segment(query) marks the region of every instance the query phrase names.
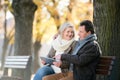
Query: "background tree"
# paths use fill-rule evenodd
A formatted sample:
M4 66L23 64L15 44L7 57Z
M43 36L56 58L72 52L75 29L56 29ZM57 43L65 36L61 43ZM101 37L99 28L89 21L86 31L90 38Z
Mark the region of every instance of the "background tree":
M13 10L13 14L15 18L15 40L14 49L15 47L14 54L17 55L31 55L32 49L32 29L33 23L34 13L37 7L33 2L32 0L13 0L12 5ZM24 75L23 76L22 70L14 70L13 75L23 77Z
M8 26L13 28L9 30L8 30L7 26L8 28L7 22L8 22L6 18L7 18L7 13L9 9L10 4L8 0L6 0L3 2L4 3L0 5L2 10L4 11L4 26L3 24L4 28L4 37L2 49L1 63L2 64L1 69L2 71L4 67L3 63L4 64L5 59L6 55L10 55L8 52L7 54L8 46L10 44L11 40L13 40L14 33L14 29L12 25L10 25ZM11 44L11 48L12 50L12 46ZM0 0L0 2L1 2L1 1Z
M120 71L120 49L119 51L120 47L120 26L119 28L120 24L120 15L119 17L120 11L120 0L116 0L112 1L108 0L94 0L94 23L96 27L96 30L98 37L99 42L102 49L103 55L107 55L116 56L117 58L116 68L113 70L115 70L112 78L114 80L120 80L120 75L119 77Z
M4 35L4 41L2 49L2 53L1 60L2 58L1 66L2 64L1 69L2 71L4 67L5 58L7 55L11 55L11 52L13 48L13 43L11 45L11 42L13 42L14 35L14 29L13 27L10 31L9 33L8 31L8 35L6 32ZM7 54L8 46L10 43L10 52L9 50Z
M0 11L2 7L1 3L1 0L0 1Z

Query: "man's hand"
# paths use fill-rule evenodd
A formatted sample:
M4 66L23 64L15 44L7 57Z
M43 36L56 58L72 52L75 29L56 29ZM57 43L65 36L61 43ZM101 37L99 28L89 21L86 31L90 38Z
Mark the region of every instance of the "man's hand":
M61 54L59 54L53 57L57 60L61 60Z
M62 63L61 61L57 61L52 63L54 64L54 65L58 67L60 67Z

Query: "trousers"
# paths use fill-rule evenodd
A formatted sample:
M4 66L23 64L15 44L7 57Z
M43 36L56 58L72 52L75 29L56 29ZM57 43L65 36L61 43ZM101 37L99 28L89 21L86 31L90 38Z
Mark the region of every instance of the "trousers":
M33 80L42 80L43 77L47 75L54 74L55 74L55 73L51 66L45 66L43 67L38 69L37 72L36 72L34 77Z

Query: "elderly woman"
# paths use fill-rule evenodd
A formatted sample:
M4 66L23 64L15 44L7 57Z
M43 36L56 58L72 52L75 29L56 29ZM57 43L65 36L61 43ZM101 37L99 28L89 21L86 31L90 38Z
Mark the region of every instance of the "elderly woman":
M67 22L63 24L62 24L59 29L59 32L57 38L52 41L51 49L48 54L49 59L50 58L52 58L56 55L61 54L71 54L76 43L74 39L75 34L74 29L74 27L71 23ZM64 61L60 62L62 61L57 61L56 59L56 62L53 62L53 65L45 65L45 61L41 61L45 66L39 69L38 70L35 75L33 80L42 80L43 77L47 75L55 74L56 73L67 72L69 69L70 64L68 62Z

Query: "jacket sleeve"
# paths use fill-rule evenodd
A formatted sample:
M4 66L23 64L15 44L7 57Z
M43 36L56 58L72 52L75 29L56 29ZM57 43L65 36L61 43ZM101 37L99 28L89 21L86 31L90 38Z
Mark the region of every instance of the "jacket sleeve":
M70 54L71 55L76 44L76 41L74 41L67 51L65 51L67 52L63 54ZM60 68L69 68L70 64L71 63L66 60L62 60L62 66L61 64Z
M72 55L66 54L62 54L61 59L62 60L67 60L69 62L79 66L83 66L88 64L92 61L95 60L99 55L100 57L100 52L99 48L97 44L91 44L83 47L85 48L78 51L78 55Z
M51 48L47 56L47 57L52 58L54 56L55 56L56 51L55 51L53 47L51 47Z

